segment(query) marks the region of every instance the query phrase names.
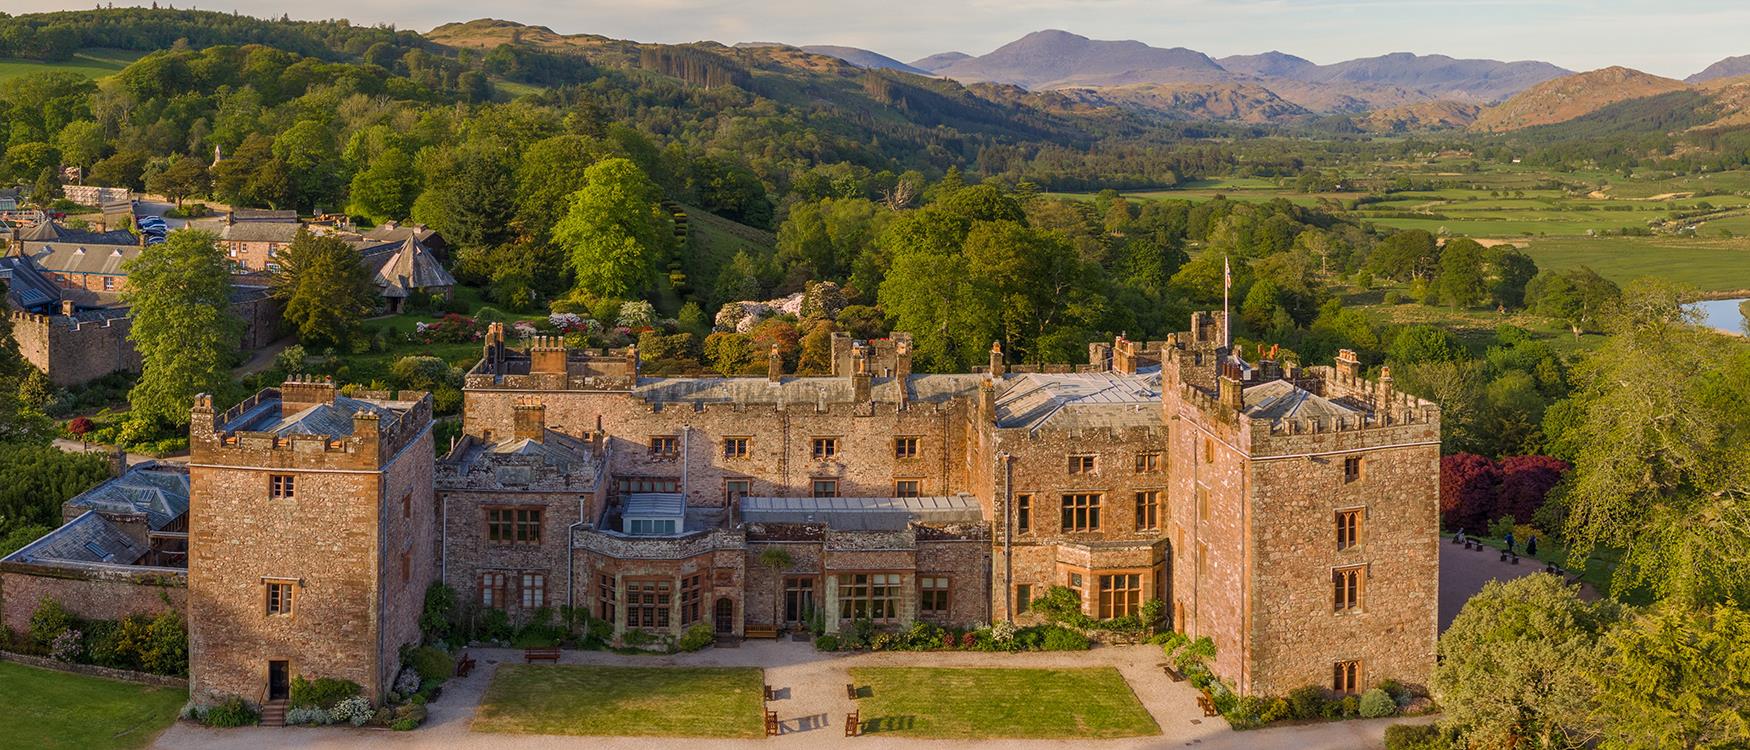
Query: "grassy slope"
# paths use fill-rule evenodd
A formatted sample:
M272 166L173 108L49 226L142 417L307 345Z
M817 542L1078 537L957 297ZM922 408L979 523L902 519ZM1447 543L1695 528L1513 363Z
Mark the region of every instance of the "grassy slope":
M763 735L762 694L762 671L756 668L605 667L565 665L537 666L507 664L500 667L485 695L470 729L477 732L594 736L645 736L755 738Z
M118 71L140 57L143 53L128 51L97 48L89 48L78 51L72 60L61 62L47 62L0 58L0 82L13 78L52 70L69 71L91 78L100 78Z
M1098 739L1157 735L1160 729L1117 670L1109 667L1072 669L867 668L850 668L850 676L866 696L857 699L867 733L930 738L1021 738Z
M122 682L38 669L0 661L0 716L0 747L17 748L100 750L143 747L174 721L187 698L183 690L155 688Z
M681 251L690 255L684 265L694 276L689 280L696 288L709 289L714 283L720 269L731 261L738 252L745 251L756 261L769 256L774 252L777 237L772 233L716 216L704 210L688 206L682 206L688 217L688 245ZM706 310L706 314L713 314L716 310Z
M1730 291L1750 288L1750 239L1711 239L1660 237L1589 238L1580 237L1548 237L1533 239L1525 251L1543 268L1559 269L1585 265L1620 284L1642 276L1655 276L1690 285L1702 291Z

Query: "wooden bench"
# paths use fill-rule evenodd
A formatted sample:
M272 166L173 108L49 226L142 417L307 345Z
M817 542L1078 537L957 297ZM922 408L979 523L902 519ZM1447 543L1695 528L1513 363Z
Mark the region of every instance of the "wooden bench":
M858 697L858 690L855 685L851 683L846 684L847 697L851 700L856 700Z
M750 639L754 638L775 639L778 637L778 629L774 627L759 627L749 626L744 629L744 637Z
M847 713L845 727L845 737L851 737L859 736L861 732L860 710Z
M776 736L780 734L781 730L781 726L778 717L777 712L769 710L765 712L765 732L767 736Z
M538 647L534 648L528 648L524 650L525 663L533 663L537 661L547 661L556 663L560 660L561 654L561 649L557 647Z
M475 660L464 651L456 663L455 676L461 678L467 677L476 664Z
M1205 717L1214 717L1220 715L1220 712L1215 705L1212 696L1206 691L1201 691L1197 699L1199 707L1203 710Z
M774 688L769 684L764 686L764 701L771 701L776 700Z
M1163 665L1163 671L1173 682L1181 682L1185 680L1185 676L1171 665Z

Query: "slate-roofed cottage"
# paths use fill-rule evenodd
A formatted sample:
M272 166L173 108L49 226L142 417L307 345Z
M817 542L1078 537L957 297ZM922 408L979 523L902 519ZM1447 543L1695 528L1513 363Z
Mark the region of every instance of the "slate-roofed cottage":
M7 254L27 257L59 287L73 294L67 294L83 305L112 301L125 288L126 274L121 265L139 255L145 244L141 238L126 230L110 230L94 231L69 228L51 221L45 221L32 227L14 230L12 247Z
M269 271L278 269L273 257L293 241L303 224L299 222L296 212L291 210L238 209L226 213L223 225L219 232L220 246L226 250L231 260L239 266L250 271Z

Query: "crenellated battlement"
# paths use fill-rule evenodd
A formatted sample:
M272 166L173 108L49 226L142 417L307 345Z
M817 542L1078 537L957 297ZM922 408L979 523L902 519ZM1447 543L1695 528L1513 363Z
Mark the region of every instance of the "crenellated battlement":
M279 388L264 389L223 412L215 412L211 395L197 394L191 411L190 434L191 458L194 462L286 468L322 468L377 469L418 438L432 423L432 398L425 391L357 391L347 398L366 403L378 409L362 408L350 414L349 424L322 423L336 431L328 434L299 432L283 433L270 428L321 403L334 404L338 391L331 381L292 377Z

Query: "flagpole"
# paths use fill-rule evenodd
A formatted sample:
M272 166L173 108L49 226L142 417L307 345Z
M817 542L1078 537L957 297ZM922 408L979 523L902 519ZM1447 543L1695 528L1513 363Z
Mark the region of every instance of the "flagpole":
M1229 298L1231 286L1231 267L1228 257L1224 254L1224 289L1223 344L1224 348L1231 349L1231 333L1229 320L1231 315Z

